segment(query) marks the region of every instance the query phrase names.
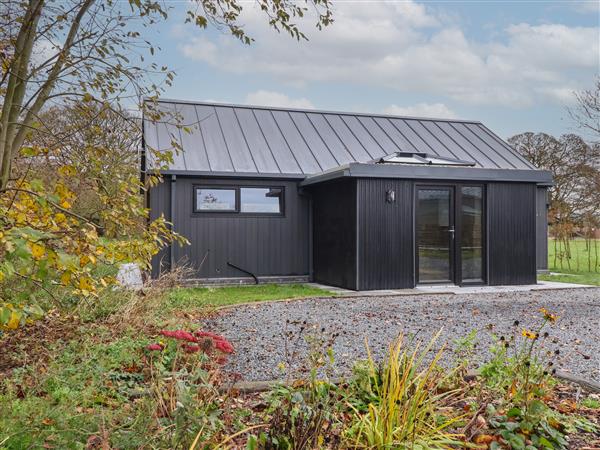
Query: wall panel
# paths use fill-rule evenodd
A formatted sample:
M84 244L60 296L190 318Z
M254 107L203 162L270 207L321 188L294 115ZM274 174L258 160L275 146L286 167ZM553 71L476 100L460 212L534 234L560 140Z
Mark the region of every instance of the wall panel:
M166 219L170 222L171 202L171 193L170 189L171 185L170 177L166 176L164 182L150 189L148 196L148 206L150 209L150 220L155 220L163 214ZM168 247L161 250L158 254L153 257L152 262L151 276L156 279L162 271L169 270L170 264L170 252Z
M344 179L338 181L320 184L311 189L313 201L313 260L314 280L326 284L352 289L357 289L357 277L356 204L356 179Z
M413 219L413 182L408 180L388 179L358 179L359 253L359 289L364 290L402 288L414 288L414 242ZM395 201L391 203L386 201L386 191L394 190L395 196Z
M489 183L488 188L488 254L489 265L488 280L490 285L509 285L536 284L536 185L523 183Z
M228 265L228 262L253 273L258 276L307 276L309 271L309 229L308 198L300 195L295 181L275 180L244 180L186 177L178 176L176 181L174 226L176 231L184 236L190 241L191 245L181 247L175 244L173 256L176 264L187 264L193 269L197 278L224 278L247 277L247 274ZM284 216L272 216L246 215L234 213L193 213L194 185L251 186L281 186L285 187ZM161 196L155 196L152 191L150 198L154 216L162 209L167 217L171 205Z

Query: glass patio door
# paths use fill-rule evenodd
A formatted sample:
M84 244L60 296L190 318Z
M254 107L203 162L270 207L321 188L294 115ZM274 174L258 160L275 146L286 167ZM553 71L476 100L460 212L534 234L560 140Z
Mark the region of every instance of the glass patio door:
M454 277L454 188L441 186L417 187L416 210L416 237L417 283L454 283Z

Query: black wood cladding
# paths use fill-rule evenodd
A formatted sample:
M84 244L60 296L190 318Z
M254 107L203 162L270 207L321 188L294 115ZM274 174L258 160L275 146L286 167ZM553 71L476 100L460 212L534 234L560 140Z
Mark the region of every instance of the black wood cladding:
M388 179L358 179L359 241L359 286L361 290L401 288L414 288L413 205L413 182L408 180ZM391 202L386 201L386 195L388 191L394 191L395 201Z
M313 202L313 260L314 280L326 284L352 289L357 289L356 254L356 180L350 179L323 184L311 189Z
M175 209L174 226L176 231L188 239L192 245L183 246L175 245L173 259L178 264L186 264L194 270L194 278L227 278L244 277L248 275L228 265L228 262L258 276L279 276L308 275L309 269L308 241L309 237L309 202L307 197L299 194L297 182L278 179L274 180L248 180L184 177L178 176L176 182ZM245 186L270 186L285 187L284 211L284 216L256 215L233 213L193 213L194 185L234 187ZM164 200L170 195L163 195L163 190L169 189L169 180L159 187L151 190L151 207L162 208L168 218L169 204ZM158 266L158 260L153 265Z
M487 190L488 194L488 247L489 269L488 276L490 285L519 285L536 283L536 188L535 184L501 183L490 183Z

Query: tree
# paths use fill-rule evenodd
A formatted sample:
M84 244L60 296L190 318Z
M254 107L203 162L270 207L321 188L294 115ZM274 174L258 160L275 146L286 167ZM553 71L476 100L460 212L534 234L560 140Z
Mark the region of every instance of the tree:
M550 189L550 215L554 222L574 224L581 221L583 217L596 217L600 211L600 192L599 188L600 172L600 146L589 144L581 137L573 134L562 135L559 139L544 133L535 133L528 132L511 137L508 141L519 153L539 168L552 172L554 185Z
M178 120L160 111L152 101L141 102L143 97L157 99L164 86L172 83L174 75L168 68L145 60L154 54L156 45L143 37L144 30L167 18L168 4L152 0L0 0L0 328L14 328L41 313L35 302L35 293L45 292L52 297L57 289L79 297L96 297L102 288L115 282L113 277L97 275L97 267L128 260L148 266L151 256L167 243L185 241L171 230L163 216L144 227L138 225L149 216L140 193L161 181L158 172L151 173L142 181L136 172L129 170L108 170L112 163L130 164L133 158L131 146L141 134L138 123L125 113L124 104L134 104L155 120ZM256 0L270 26L299 39L305 38L294 21L304 16L310 6L315 8L318 28L331 23L329 0L308 0L303 4L290 0ZM225 30L248 45L252 40L238 22L243 6L239 0L196 0L191 2L186 21L203 28L212 25ZM148 150L156 171L172 158L172 151ZM91 213L84 211L78 198L84 191L93 197L98 206ZM127 125L116 141L106 132L107 120ZM99 240L99 225L117 239Z
M27 144L49 151L42 157L37 159L16 157L14 174L17 179L25 177L25 171L31 171L48 186L54 185L58 167L71 165L77 168L76 172L68 181L68 186L75 196L72 210L96 224L103 235L115 236L114 230L106 229L111 225L103 222L102 215L104 211L113 208L113 203L124 200L119 196L119 182L124 179L139 179L141 139L139 132L139 120L127 111L116 111L112 108L102 107L94 103L88 104L76 103L69 106L55 106L47 109L40 116L45 126L52 129L52 133L33 133ZM105 203L100 199L101 195L106 195L110 202ZM145 222L140 217L140 225Z
M600 77L597 77L594 88L575 93L575 97L577 102L577 106L568 110L573 120L583 129L591 134L596 143L600 142Z

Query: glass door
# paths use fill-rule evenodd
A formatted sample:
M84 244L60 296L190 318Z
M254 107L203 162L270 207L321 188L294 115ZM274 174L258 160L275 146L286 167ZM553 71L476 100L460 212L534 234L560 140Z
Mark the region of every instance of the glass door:
M417 187L416 210L416 241L417 283L454 283L454 188L441 186L428 186L426 187Z
M480 284L484 283L485 277L485 270L484 257L485 253L484 236L484 186L461 186L459 195L458 228L459 232L457 237L460 251L460 284Z

